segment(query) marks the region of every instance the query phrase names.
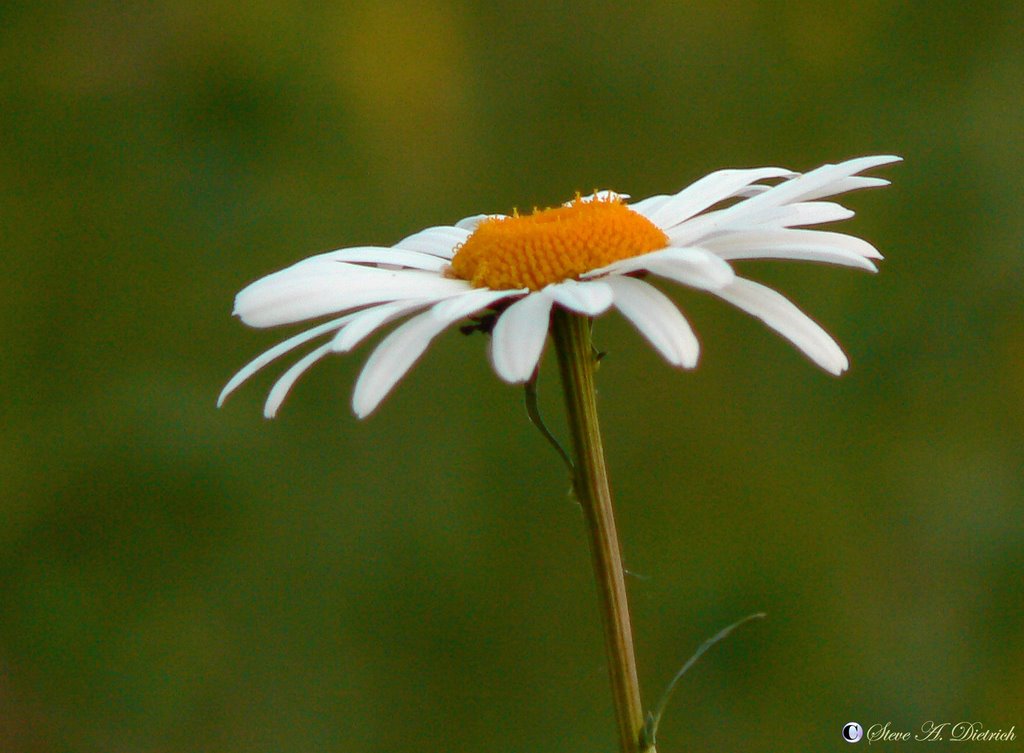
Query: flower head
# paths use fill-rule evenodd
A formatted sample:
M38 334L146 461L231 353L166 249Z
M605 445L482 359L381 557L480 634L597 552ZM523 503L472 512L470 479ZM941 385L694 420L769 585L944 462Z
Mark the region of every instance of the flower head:
M587 316L596 316L614 307L630 321L671 364L689 369L696 365L700 346L691 328L675 304L645 278L649 274L709 292L764 321L826 371L837 375L848 367L848 360L833 338L778 292L734 274L731 261L756 258L816 261L873 270L881 254L868 242L846 234L797 228L851 218L853 211L823 198L862 188L888 185L887 180L856 174L900 159L891 155L855 159L800 174L776 167L715 171L673 195L658 195L627 205L626 196L606 191L527 215L480 215L416 233L391 247L354 247L316 255L250 284L236 296L235 312L248 326L269 327L325 317L335 317L276 345L245 366L225 386L218 404L258 370L279 357L318 338L326 340L291 366L270 390L264 414L272 418L298 377L327 354L347 352L387 323L411 315L375 348L356 382L352 408L360 418L372 412L441 331L468 317L488 313L496 317L490 340L491 361L499 377L514 384L529 380L537 366L547 335L553 305Z

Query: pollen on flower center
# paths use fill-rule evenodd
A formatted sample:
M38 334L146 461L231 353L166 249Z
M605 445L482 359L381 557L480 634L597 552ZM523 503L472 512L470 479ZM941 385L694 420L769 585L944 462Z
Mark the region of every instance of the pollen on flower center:
M500 290L524 288L539 290L549 284L572 278L619 260L639 255L665 247L668 243L668 237L649 220L629 208L619 199L584 200L578 197L570 205L535 211L531 214L484 220L456 252L451 264L453 275L471 282L473 286Z

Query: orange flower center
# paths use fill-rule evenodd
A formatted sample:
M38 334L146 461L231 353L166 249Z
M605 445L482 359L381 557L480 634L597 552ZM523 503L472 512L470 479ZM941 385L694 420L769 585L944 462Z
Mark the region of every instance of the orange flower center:
M473 286L502 290L524 288L539 290L549 284L572 278L619 260L643 254L665 247L668 243L668 237L649 220L629 208L619 199L598 199L585 201L579 197L567 206L535 211L531 214L484 220L456 252L451 265L453 275L471 282Z

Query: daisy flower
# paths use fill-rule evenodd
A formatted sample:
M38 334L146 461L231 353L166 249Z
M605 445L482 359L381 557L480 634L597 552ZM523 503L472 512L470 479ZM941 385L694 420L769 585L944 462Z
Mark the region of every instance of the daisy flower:
M472 316L491 317L490 359L498 376L510 383L524 383L533 376L545 344L553 306L590 318L617 308L671 365L692 369L698 361L699 344L690 325L674 303L648 280L652 275L713 294L763 321L826 371L838 375L849 366L846 355L828 333L780 293L736 274L730 262L748 259L789 259L830 263L876 271L873 261L883 258L869 242L845 234L800 228L847 219L854 213L839 204L821 199L857 189L887 185L887 180L857 174L901 159L893 156L871 156L823 166L803 174L777 167L721 170L708 175L675 194L654 196L629 204L626 195L603 191L527 215L478 215L416 233L390 247L353 247L316 255L255 281L237 294L234 312L247 325L262 328L333 317L274 346L241 369L223 388L218 404L251 376L274 360L319 338L325 340L288 368L271 389L263 413L272 418L298 377L329 353L346 353L391 321L410 316L375 347L356 382L351 406L360 419L371 413L443 330Z

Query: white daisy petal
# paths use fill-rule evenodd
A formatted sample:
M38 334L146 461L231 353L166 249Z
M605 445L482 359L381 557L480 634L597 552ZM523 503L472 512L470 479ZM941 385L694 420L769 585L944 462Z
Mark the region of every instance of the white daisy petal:
M330 344L332 352L344 353L351 350L381 327L399 317L430 305L437 302L432 300L417 300L410 302L400 302L384 304L357 312L349 323L338 331Z
M810 201L820 198L839 195L848 192L867 188L882 187L889 185L890 181L886 179L867 176L852 176L837 180L826 187L818 190L809 192L803 196L803 201Z
M595 316L604 312L612 305L613 297L611 289L602 281L578 281L571 279L567 279L544 288L542 292L563 307L586 316Z
M665 194L658 194L643 199L629 205L630 209L646 217L656 212L670 200L673 196Z
M264 352L238 371L224 387L217 400L217 406L221 407L228 396L255 373L274 360L297 347L309 341L338 329L354 318L357 314L348 315L332 320L298 334L280 343Z
M600 275L621 275L641 271L650 272L698 289L716 289L728 284L734 279L734 273L730 265L719 256L702 248L690 247L688 248L669 248L621 260L606 267L587 274L583 278L589 278Z
M436 335L446 328L451 322L434 316L428 311L411 319L397 328L382 341L370 356L356 383L351 406L357 417L363 418L373 411L422 354Z
M801 202L794 204L784 205L762 209L754 216L730 216L730 209L712 211L694 218L668 231L669 242L673 247L708 246L710 240L736 232L756 229L779 228L838 221L852 217L854 213L838 204L830 202Z
M278 410L289 392L299 377L313 365L331 352L330 342L315 349L298 361L283 374L271 389L264 407L264 416L269 419L275 417Z
M550 312L554 301L552 297L540 294L530 294L517 301L501 314L492 332L490 351L493 366L499 377L510 383L520 383L530 379L537 365L546 340L550 322Z
M758 195L767 191L775 186L769 185L755 184L746 187L734 193L734 197L738 197L747 198Z
M678 224L721 201L731 198L739 191L753 183L771 178L792 177L794 173L783 168L768 167L748 170L721 170L705 176L665 201L658 204L638 209L639 205L633 206L659 228L670 228Z
M870 259L881 257L872 245L861 239L842 234L822 231L786 229L772 229L729 233L704 241L705 247L725 260L754 259L784 259L818 261L861 268L871 271L878 271Z
M332 264L304 266L301 262L294 266L260 279L238 293L235 303L235 312L246 324L256 327L268 327L315 318L363 306L393 301L423 298L439 298L471 290L467 281L445 278L438 274L416 270L386 270L338 262Z
M447 265L447 261L434 255L396 248L364 247L355 247L336 250L314 256L299 262L295 266L303 266L321 263L339 262L384 264L436 272L440 271Z
M765 216L761 223L766 226L777 227L792 227L827 223L845 220L854 216L854 212L837 203L831 202L801 202L782 206Z
M666 231L671 246L680 247L699 246L707 240L723 232L728 232L729 228L724 226L723 220L728 218L727 209L704 213ZM745 229L751 227L750 223L739 225Z
M851 159L835 164L826 164L778 187L787 189L780 194L794 197L789 201L796 200L802 201L834 195L834 189L842 186L850 177L867 170L901 161L900 157L892 155L878 155Z
M700 248L690 248L680 249L672 248L660 253L656 258L651 259L647 266L649 272L698 289L716 290L732 282L735 277L732 267L718 256Z
M839 346L828 333L787 299L777 292L760 284L738 277L730 286L713 292L724 300L756 317L793 343L813 361L830 373L837 375L848 369L848 359Z
M439 302L432 310L436 316L449 319L453 321L467 317L500 301L512 297L517 297L530 293L528 289L516 289L492 290L485 288L476 288L465 294Z
M672 301L654 287L640 280L628 277L610 277L605 281L614 291L615 298L614 305L671 364L687 368L695 368L699 355L699 343L687 321Z
M695 217L665 231L672 246L703 245L707 239L716 237L722 234L765 226L789 226L839 221L853 216L853 212L834 202L818 202L812 200L878 185L887 185L889 180L855 175L830 182L817 190L802 194L800 201L795 203L778 202L779 194L772 192L773 202L759 207L751 202L741 202L725 209L720 209ZM759 189L758 193L749 195L758 197L781 188L784 183L774 186L750 186L750 190Z
M886 165L902 162L903 158L897 155L872 155L868 156L850 159L833 165L828 164L816 169L830 174L829 178L831 185L840 185L846 183L850 176L855 176L862 172ZM806 191L800 195L802 200L810 194ZM859 179L873 181L876 179L868 178ZM856 181L853 185L863 186Z
M464 228L453 226L439 226L429 228L411 235L395 244L395 248L430 254L448 260L454 255L456 247L469 237L470 231Z
M370 356L357 381L352 401L353 410L360 419L370 414L419 358L437 335L455 322L497 301L516 294L520 291L494 291L481 289L471 291L457 298L442 301L427 311L414 317L397 328L380 343Z
M838 221L852 217L854 213L841 205L831 202L800 202L764 208L752 216L731 214L732 208L707 212L666 231L672 246L681 247L695 245L706 245L707 240L727 233L759 227L786 227Z
M862 269L871 272L877 272L877 268L874 263L862 256L836 248L820 247L793 246L781 243L773 247L759 247L755 249L740 249L734 252L722 252L722 259L737 260L746 258L753 259L780 259L784 260L817 262Z
M834 187L840 186L842 181L861 171L901 160L894 156L876 156L855 159L834 165L825 165L780 184L768 191L741 202L723 210L718 220L719 226L733 226L739 222L750 224L758 222L761 214L781 205L832 195Z

